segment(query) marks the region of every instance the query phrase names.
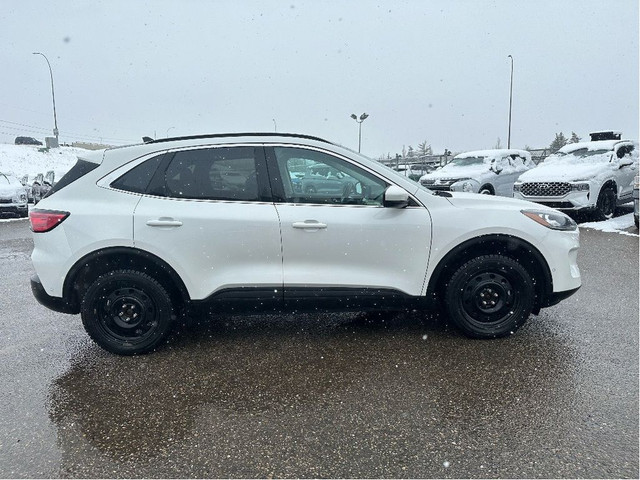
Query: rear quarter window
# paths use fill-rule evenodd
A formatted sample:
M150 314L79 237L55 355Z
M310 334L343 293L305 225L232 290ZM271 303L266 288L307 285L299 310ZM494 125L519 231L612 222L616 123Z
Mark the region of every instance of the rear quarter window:
M48 197L82 177L99 166L99 164L87 161L88 160L78 159L78 162L48 191L45 197Z
M145 161L133 168L111 183L111 187L114 188L135 193L144 193L146 192L150 182L165 155L160 155Z

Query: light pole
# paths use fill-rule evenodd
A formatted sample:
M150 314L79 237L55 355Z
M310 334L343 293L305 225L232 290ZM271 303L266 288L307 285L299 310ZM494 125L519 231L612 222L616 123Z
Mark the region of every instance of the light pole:
M50 63L47 57L43 53L37 52L33 52L34 55L40 55L44 57L48 65L50 73L53 104L54 126L53 133L56 138L56 143L60 144L59 143L59 133L57 125L57 121L55 101L54 84L52 71Z
M174 125L173 127L169 127L166 132L166 138L168 138L169 134L169 132L170 130L175 128Z
M507 57L511 59L511 69L510 86L509 109L509 113L508 136L508 143L507 148L510 149L511 128L512 108L512 102L513 80L513 63L514 61L512 55L507 55L509 56Z
M351 114L351 118L352 118L357 122L359 126L358 145L358 151L360 154L361 146L361 127L362 123L369 115L365 113L363 113L359 117L354 114Z
M273 119L272 120L274 124L274 132L277 132L277 126L276 121L277 120Z

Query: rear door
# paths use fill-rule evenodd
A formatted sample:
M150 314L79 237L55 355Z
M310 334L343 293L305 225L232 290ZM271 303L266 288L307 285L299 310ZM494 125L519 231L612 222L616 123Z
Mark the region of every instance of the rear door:
M145 195L141 199L134 213L134 243L136 247L154 254L168 262L182 278L193 300L197 300L238 291L271 298L276 302L282 298L282 264L279 223L276 209L272 201L262 146L251 145L228 145L185 149L168 153L157 170Z

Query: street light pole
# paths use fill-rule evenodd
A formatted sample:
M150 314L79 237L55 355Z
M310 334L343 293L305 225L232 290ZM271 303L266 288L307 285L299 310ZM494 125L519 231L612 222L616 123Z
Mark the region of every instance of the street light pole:
M513 80L513 63L514 61L512 55L507 55L509 56L507 57L511 59L511 68L510 87L509 110L509 114L508 137L508 143L507 148L510 149L511 129L512 107L512 102Z
M171 126L173 127L169 127L166 132L166 137L167 139L169 135L169 131L172 129L175 129L175 126Z
M57 120L55 100L54 86L52 70L50 63L47 57L43 53L37 52L33 52L34 55L40 55L44 57L48 65L50 73L51 83L52 94L53 106L54 124L54 128L53 133L56 138L56 143L60 144L59 143L59 133L57 125Z
M277 126L276 121L277 120L273 119L272 120L274 124L274 132L277 132Z
M369 115L365 113L363 113L359 117L354 114L351 114L351 118L352 118L357 122L359 126L358 145L358 153L360 153L361 149L361 127L362 123Z

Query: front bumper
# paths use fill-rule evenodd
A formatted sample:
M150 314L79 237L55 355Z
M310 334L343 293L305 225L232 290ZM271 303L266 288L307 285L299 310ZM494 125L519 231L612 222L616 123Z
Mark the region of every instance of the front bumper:
M591 210L596 207L596 200L590 191L574 191L562 196L528 196L524 195L520 192L514 192L513 197L519 199L524 200L540 204L552 208L563 211L572 211Z
M69 314L75 314L79 313L79 308L70 304L64 298L50 296L45 290L38 276L37 275L33 275L30 280L32 292L37 301L44 306L54 311Z
M28 206L25 202L25 204L0 204L0 214L4 214L11 213L19 215L25 215L28 211Z

